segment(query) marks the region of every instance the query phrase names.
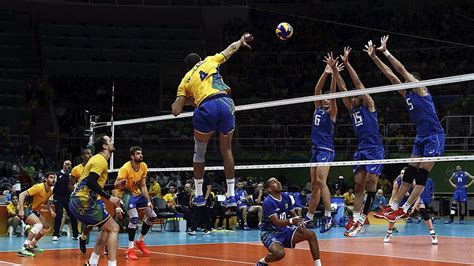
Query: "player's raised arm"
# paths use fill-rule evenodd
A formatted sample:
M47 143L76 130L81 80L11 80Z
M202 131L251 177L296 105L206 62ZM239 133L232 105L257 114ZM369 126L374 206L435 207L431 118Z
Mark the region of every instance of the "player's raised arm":
M338 111L336 98L329 100L329 107L330 119L334 122L336 121L337 113ZM330 93L335 93L337 88L337 83L336 78L333 73L331 80L330 91ZM344 65L342 63L336 62L336 69L338 73L342 71L344 69Z
M346 91L347 91L346 85L337 68L337 62L333 57L333 56L332 52L327 54L324 59L325 60L322 61L331 66L333 74L336 80L337 86L341 92ZM343 97L342 99L344 104L349 111L350 112L352 108L351 100L347 97Z
M329 74L330 75L332 72L331 67L328 65L326 65L324 72L323 72L318 81L315 87L314 91L314 95L320 95L322 94L322 90L324 86L326 80ZM321 106L322 102L322 101L319 100L314 102L316 108L318 108Z
M418 81L411 73L407 71L403 64L390 53L387 48L387 44L389 36L390 35L386 35L381 38L381 45L376 49L379 51L383 53L387 58L396 71L401 75L402 75L405 80L405 81L410 82Z
M249 33L244 33L240 39L239 40L232 43L224 50L220 53L224 55L226 61L230 59L230 58L234 53L238 51L241 46L248 47L246 48L251 49L251 47L248 43L252 41L253 39L253 35Z
M349 56L352 49L348 46L344 48L344 53L340 57L342 61L346 67L349 73L354 85L356 89L364 89L365 87L361 81L358 75L355 70L352 66L349 61Z

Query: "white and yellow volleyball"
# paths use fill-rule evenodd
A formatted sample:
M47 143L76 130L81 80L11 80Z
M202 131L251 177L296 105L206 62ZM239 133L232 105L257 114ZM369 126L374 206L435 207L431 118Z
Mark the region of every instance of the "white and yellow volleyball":
M284 40L288 40L293 34L293 28L289 23L285 22L281 22L276 28L275 31L279 39Z

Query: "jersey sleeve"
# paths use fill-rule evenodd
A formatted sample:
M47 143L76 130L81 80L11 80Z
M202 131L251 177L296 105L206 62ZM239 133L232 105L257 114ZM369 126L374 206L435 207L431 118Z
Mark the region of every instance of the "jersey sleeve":
M225 62L226 62L227 59L226 58L223 53L218 53L213 56L210 56L209 59L219 64L221 64Z
M178 97L183 96L185 97L188 96L186 92L186 86L185 79L186 77L182 79L178 87L177 94Z
M126 172L125 166L122 166L119 170L117 177L118 180L122 180L127 178L127 170Z
M29 195L29 196L33 196L38 194L42 191L41 190L40 186L36 185L33 186L27 190L27 191Z
M290 197L288 193L287 195L289 204L288 209L288 211L290 211L294 210L295 207L293 202Z
M82 173L79 173L79 170L77 166L73 168L71 172L71 176L75 178L75 179L79 179L80 178Z
M272 202L267 200L268 201L264 201L263 206L264 212L267 218L268 218L274 215L277 215L276 209Z
M143 176L141 177L146 178L148 174L148 168L147 164L143 162L142 165L143 163Z
M101 160L97 160L97 159L93 161L91 167L90 172L93 172L99 175L100 176L103 172L107 170L107 162L105 159Z

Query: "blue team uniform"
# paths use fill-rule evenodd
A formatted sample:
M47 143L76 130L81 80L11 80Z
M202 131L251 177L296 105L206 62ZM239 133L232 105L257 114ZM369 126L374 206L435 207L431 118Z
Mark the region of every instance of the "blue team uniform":
M405 96L409 115L416 128L416 136L412 152L413 155L427 157L441 156L444 152L445 144L445 135L442 127L436 114L435 107L431 95L429 94L423 97L416 93L411 91L408 91Z
M434 193L434 186L433 182L431 178L428 178L424 189L420 197L423 202L427 204L431 204L432 202L432 193Z
M375 160L384 159L384 150L381 137L378 126L377 112L370 112L366 106L361 106L359 107L353 107L351 111L352 123L355 133L358 139L358 148L354 155L354 161L363 160ZM368 165L365 165L365 171L371 173L378 175L381 175L383 167L381 164L372 164ZM361 165L354 165L354 172L356 172L360 169L363 169Z
M194 110L193 121L194 128L198 131L203 133L207 133L216 130L224 134L231 132L235 127L235 117L234 115L235 109L233 101L227 94L215 94L203 100L199 106Z
M467 202L467 189L463 187L468 184L467 183L467 176L465 172L461 170L462 171L456 171L454 175L454 179L456 186L455 193L454 191L453 199L454 201L463 202Z
M288 212L294 209L291 199L287 193L282 193L281 195L282 197L280 201L274 198L270 195L264 200L263 205L263 215L264 219L260 226L261 231L260 236L262 242L268 250L272 244L276 242L281 244L284 248L294 248L292 241L294 235L298 228L295 226L291 226L279 227L272 223L270 219L271 216L276 215L278 216L280 220L284 220L289 219Z
M315 111L313 115L313 120L311 136L312 138L312 154L310 162L330 162L334 161L335 154L333 136L334 138L334 130L335 124L330 118L330 114L322 107L318 107Z
M247 197L247 192L245 190L241 189L237 189L235 192L235 198L237 201L237 208L241 208L239 207L244 206L250 207L248 206Z

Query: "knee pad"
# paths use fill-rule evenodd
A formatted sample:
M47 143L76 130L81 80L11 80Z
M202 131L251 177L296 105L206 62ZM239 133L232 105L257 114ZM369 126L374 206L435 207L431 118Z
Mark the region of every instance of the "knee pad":
M430 220L430 216L427 211L426 208L421 208L419 211L424 221L426 221Z
M195 147L193 159L193 162L198 163L204 163L205 161L205 155L207 147L207 143L202 142L198 140L195 137Z
M428 171L424 169L420 168L421 169L418 169L415 180L417 185L425 186L426 184L427 178L428 180L429 171Z
M139 222L138 216L138 212L136 208L134 208L127 211L130 221L129 219L129 223L128 227L131 228L137 228L138 226L138 220Z
M35 224L34 224L30 231L35 235L37 235L39 232L40 234L43 229L43 224L41 223L37 223Z
M409 165L408 165L403 176L403 182L411 184L417 175L417 173L418 169L416 167Z
M457 205L456 203L452 203L451 209L450 211L450 215L456 215L457 209Z
M150 212L145 215L145 223L150 226L152 226L154 221L157 216L155 212L153 211Z

